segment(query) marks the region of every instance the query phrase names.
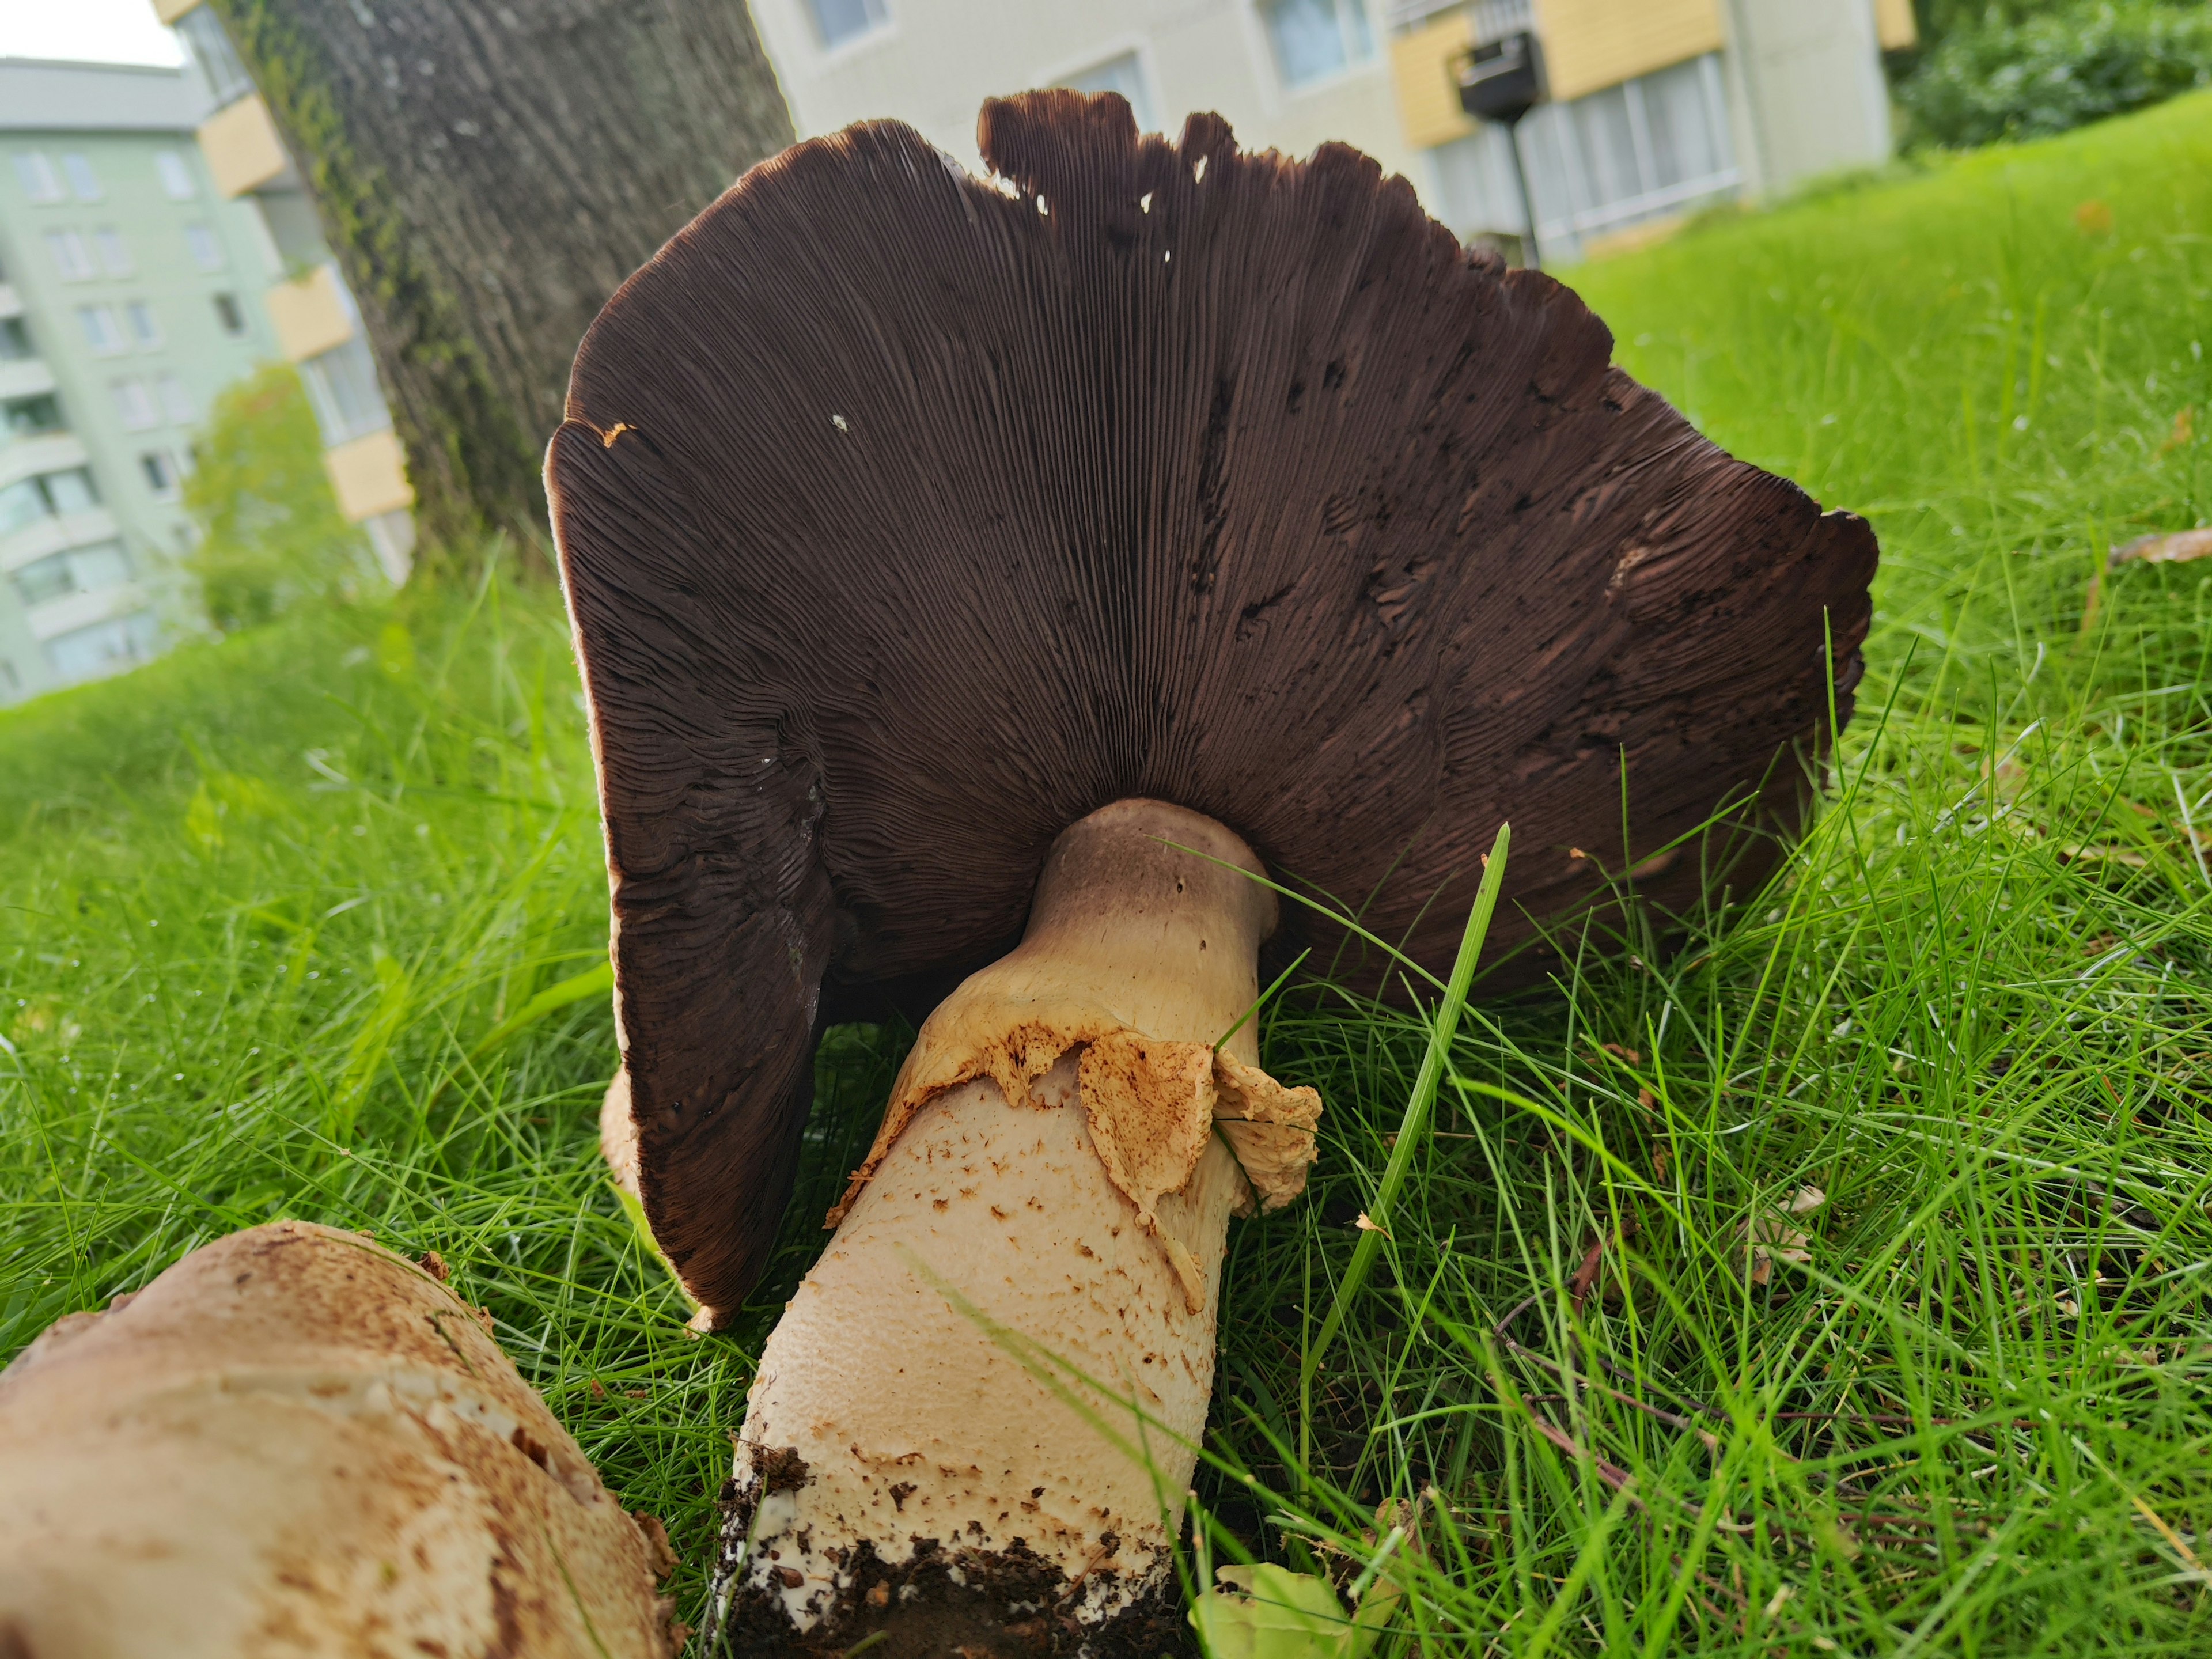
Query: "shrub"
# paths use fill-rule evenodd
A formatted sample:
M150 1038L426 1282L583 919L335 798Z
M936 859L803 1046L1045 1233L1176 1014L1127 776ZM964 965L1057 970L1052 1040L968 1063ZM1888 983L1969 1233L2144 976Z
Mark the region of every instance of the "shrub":
M1980 24L1951 32L1926 55L1898 91L1911 119L1913 143L1958 147L2042 137L2144 106L2212 82L2212 8L2154 3L2152 0L2107 0L2103 3L2077 3L2015 21L1993 10Z
M233 386L219 397L196 448L196 470L185 486L185 502L203 536L188 564L200 583L210 620L227 632L264 623L300 602L349 598L371 576L361 537L343 517L323 467L319 429L299 376L291 367L279 363Z

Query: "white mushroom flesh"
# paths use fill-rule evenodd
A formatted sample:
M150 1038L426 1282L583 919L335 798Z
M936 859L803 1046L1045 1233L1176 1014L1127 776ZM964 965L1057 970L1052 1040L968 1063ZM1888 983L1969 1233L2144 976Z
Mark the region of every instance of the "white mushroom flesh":
M1068 1607L1086 1622L1105 1620L1163 1582L1212 1390L1220 1268L1230 1214L1285 1203L1303 1184L1321 1103L1312 1090L1285 1090L1258 1069L1256 1038L1257 950L1275 915L1250 850L1212 820L1156 802L1130 801L1093 813L1055 845L1021 947L965 982L923 1025L874 1148L833 1218L838 1231L770 1335L749 1400L735 1472L750 1536L732 1584L777 1601L802 1631L850 1606L862 1547L893 1565L932 1546L958 1559L1024 1550L1059 1566Z

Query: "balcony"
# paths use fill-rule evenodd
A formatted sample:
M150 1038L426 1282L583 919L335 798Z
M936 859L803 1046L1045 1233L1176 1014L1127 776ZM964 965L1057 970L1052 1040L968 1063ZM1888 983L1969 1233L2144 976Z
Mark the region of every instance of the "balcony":
M146 608L148 597L135 580L71 594L28 608L26 615L32 634L41 643L84 628Z
M333 267L325 263L297 280L277 283L266 291L265 303L281 348L287 360L297 364L341 345L355 332L349 306Z
M219 191L229 199L280 183L297 182L288 154L264 100L257 94L239 99L211 116L198 130L198 140Z
M105 508L94 508L86 511L40 519L11 534L0 537L0 577L11 576L15 571L40 559L71 548L116 539L119 533L115 520Z
M88 466L89 458L83 444L73 433L47 434L0 445L0 489L33 475Z
M53 392L57 384L51 368L42 359L34 357L12 362L0 362L0 399L9 399ZM4 434L0 434L0 444L7 441Z
M323 459L342 511L349 521L357 522L412 506L415 496L405 474L404 449L396 435L389 430L372 432L325 451Z

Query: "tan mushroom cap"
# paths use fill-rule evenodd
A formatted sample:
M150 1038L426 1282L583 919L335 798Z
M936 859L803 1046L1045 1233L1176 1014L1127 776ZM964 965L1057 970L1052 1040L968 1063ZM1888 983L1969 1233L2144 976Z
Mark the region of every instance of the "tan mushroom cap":
M623 1510L586 1457L462 1301L428 1273L360 1235L286 1220L229 1236L194 1251L132 1297L57 1322L0 1375L0 1654L48 1659L240 1659L240 1656L511 1655L550 1659L669 1655L668 1610L653 1589L666 1541Z

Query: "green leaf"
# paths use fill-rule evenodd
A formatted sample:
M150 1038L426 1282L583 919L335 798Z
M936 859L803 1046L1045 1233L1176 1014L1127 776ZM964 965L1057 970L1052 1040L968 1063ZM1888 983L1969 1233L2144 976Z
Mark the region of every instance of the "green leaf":
M1436 1097L1478 961L1502 887L1510 838L1510 823L1500 823L1491 853L1483 859L1484 873L1442 1001L1436 1013L1428 1045L1389 1159L1367 1213L1374 1227L1362 1233L1318 1334L1304 1356L1300 1372L1301 1465L1310 1466L1310 1394L1313 1377L1369 1274L1387 1232L1396 1199Z
M1234 1588L1206 1591L1197 1598L1188 1616L1210 1659L1359 1659L1374 1637L1372 1628L1356 1625L1345 1613L1334 1588L1323 1578L1294 1573L1272 1563L1248 1568L1224 1568L1222 1576Z

